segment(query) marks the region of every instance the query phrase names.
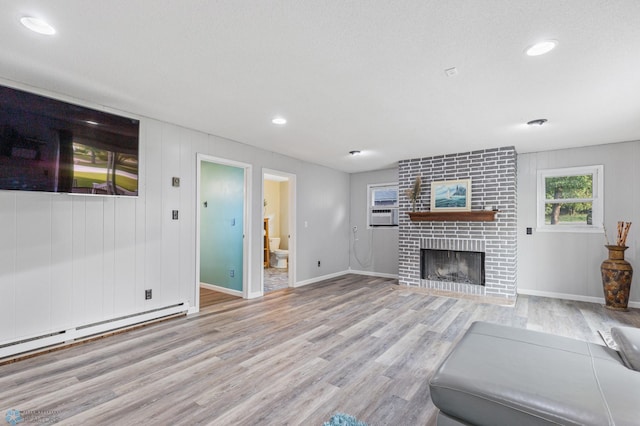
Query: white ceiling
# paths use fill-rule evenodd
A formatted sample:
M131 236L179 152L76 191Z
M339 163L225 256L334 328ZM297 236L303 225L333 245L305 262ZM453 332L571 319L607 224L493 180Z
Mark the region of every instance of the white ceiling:
M523 152L635 140L640 140L640 0L361 0L236 0L218 1L196 0L64 0L58 1L0 0L0 77L113 108L174 123L347 172L371 170L393 166L397 160L511 145ZM25 14L44 18L59 31L49 38L28 31L17 22ZM541 39L557 39L560 45L546 56L528 57L522 51ZM523 123L542 117L550 121L542 127L528 127ZM288 118L288 124L278 127L270 122L276 114ZM444 70L455 66L459 74L448 78ZM347 152L356 149L364 154L352 158Z

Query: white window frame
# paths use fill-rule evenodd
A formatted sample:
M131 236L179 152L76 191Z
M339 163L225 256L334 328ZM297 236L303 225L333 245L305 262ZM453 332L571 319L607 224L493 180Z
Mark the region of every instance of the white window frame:
M373 191L384 188L394 188L397 192L397 197L395 206L390 206L387 208L398 210L399 208L399 199L400 195L399 190L399 186L398 182L392 182L388 183L367 184L367 205L366 209L367 221L367 229L376 228L397 228L399 225L389 225L380 227L376 225L371 225L371 211L373 207Z
M590 166L572 167L566 168L537 170L537 231L550 232L596 232L600 233L604 232L603 226L604 218L603 208L604 204L603 182L604 178L603 165L594 165ZM593 197L582 199L563 199L565 203L592 202L592 225L549 225L545 223L545 207L547 203L545 196L546 190L545 186L547 177L577 176L589 174L593 176Z

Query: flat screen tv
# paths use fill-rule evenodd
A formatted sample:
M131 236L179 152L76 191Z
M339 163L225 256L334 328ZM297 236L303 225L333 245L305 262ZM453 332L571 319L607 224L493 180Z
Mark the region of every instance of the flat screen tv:
M91 109L8 87L0 86L0 190L15 190L126 196L138 196L139 124L138 120Z

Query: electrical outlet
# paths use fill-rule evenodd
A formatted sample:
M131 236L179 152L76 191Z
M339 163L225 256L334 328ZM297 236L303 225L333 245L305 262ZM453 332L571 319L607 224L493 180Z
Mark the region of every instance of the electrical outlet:
M321 262L322 261L318 260L317 265L319 268L321 266Z
M528 235L532 235L532 229L531 227L527 227L526 230L526 234Z
M229 274L232 279L235 275L235 271L234 269L230 269Z
M145 292L145 300L149 300L152 299L152 289L146 289Z
M174 220L178 220L179 215L178 210L172 210L172 219Z

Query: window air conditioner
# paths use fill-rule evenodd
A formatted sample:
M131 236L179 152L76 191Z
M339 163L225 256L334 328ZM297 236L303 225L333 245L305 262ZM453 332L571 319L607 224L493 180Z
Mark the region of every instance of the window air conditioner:
M369 222L370 226L398 226L398 208L370 208L370 220Z

